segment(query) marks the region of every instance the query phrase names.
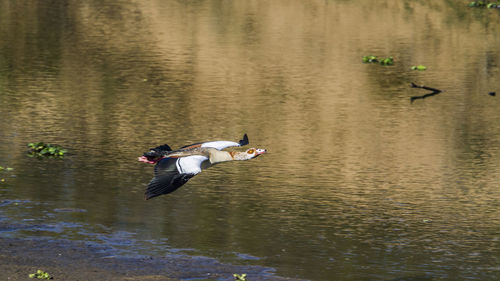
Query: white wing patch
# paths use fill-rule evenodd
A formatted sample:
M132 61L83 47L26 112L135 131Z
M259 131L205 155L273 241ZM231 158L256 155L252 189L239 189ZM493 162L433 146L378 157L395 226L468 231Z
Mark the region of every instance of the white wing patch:
M204 156L198 155L191 155L193 156L188 156L179 158L176 162L176 166L179 173L182 174L197 174L201 172L201 163L206 160L208 160L208 158Z
M211 142L206 142L201 145L201 147L209 147L214 148L218 150L221 150L229 147L240 146L240 144L235 142L229 141L213 141Z

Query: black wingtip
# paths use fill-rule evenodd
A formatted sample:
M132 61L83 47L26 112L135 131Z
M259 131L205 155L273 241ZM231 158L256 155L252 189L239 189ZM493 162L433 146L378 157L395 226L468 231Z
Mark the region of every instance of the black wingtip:
M150 199L161 195L168 194L176 190L188 182L188 180L197 174L187 174L169 173L160 175L156 175L150 182L144 194L145 201ZM175 164L175 158L166 158L161 161L173 161L170 159L174 159ZM155 173L158 174L156 169L162 162L160 161L155 168Z
M144 196L144 200L148 200L150 199L158 196L162 194L153 194L145 193Z
M156 176L149 184L147 189L144 194L144 198L145 200L149 200L160 195L168 193L167 190L168 186L163 184L162 183Z
M242 138L239 142L240 146L243 146L249 144L249 142L247 134L244 134L243 139Z

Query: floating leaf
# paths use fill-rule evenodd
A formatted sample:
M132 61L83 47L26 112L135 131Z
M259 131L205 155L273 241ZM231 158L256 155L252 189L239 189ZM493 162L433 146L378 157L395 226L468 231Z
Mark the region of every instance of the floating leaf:
M53 278L49 275L50 274L41 270L37 270L37 272L35 273L29 274L29 278L46 279L51 279Z
M414 70L422 71L426 70L427 67L423 65L419 65L415 66L412 66L411 69Z
M376 56L370 55L368 56L364 56L363 58L363 62L365 63L369 63L378 62L378 58Z
M56 145L48 144L46 144L42 142L37 142L39 143L29 143L27 146L32 149L30 151L30 156L38 156L61 157L66 153L66 150Z
M14 170L14 169L10 167L6 167L0 166L0 171L6 170L4 171L10 171Z
M471 7L485 7L490 9L493 8L500 8L500 1L491 2L483 1L472 1L474 2L469 2L468 6Z
M246 274L240 274L242 275L237 274L233 274L233 278L234 277L236 281L247 281L246 276L248 275Z
M393 63L393 57L389 57L387 58L386 58L380 61L380 64L385 65L393 65L394 61Z
M364 56L363 59L363 63L379 63L382 65L392 65L394 61L392 56L387 58L379 58L375 56L371 55L367 56Z

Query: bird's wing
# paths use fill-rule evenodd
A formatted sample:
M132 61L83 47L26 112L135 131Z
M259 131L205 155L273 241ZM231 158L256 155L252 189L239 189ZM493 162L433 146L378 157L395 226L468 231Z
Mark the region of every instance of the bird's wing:
M207 147L214 148L218 150L221 150L229 147L242 146L249 144L249 142L247 134L244 134L243 138L238 142L228 141L213 141L193 144L182 147L181 149L190 149L198 147Z
M201 171L201 163L208 159L207 157L199 155L195 155L178 158L176 157L168 157L161 160L155 165L155 175L148 185L145 195L145 199L147 200L160 195L171 193L186 183L189 179L193 177Z
M195 175L201 172L201 166L202 162L208 160L208 157L201 155L193 155L189 156L181 157L176 161L176 166L179 173L184 174L193 174Z

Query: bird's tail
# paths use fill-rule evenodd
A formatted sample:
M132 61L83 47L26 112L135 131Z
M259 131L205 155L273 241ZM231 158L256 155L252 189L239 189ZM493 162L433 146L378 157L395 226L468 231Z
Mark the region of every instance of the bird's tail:
M239 145L242 146L249 144L249 140L247 134L244 134L243 138L239 141Z
M172 150L169 145L165 144L164 144L154 148L149 149L151 150L149 151L144 153L143 156L139 157L138 161L154 164L160 160L168 154Z

